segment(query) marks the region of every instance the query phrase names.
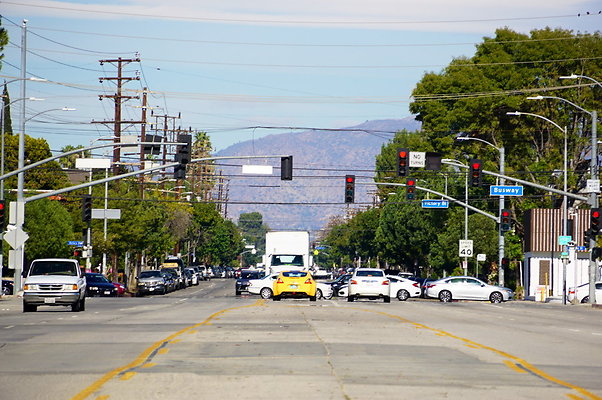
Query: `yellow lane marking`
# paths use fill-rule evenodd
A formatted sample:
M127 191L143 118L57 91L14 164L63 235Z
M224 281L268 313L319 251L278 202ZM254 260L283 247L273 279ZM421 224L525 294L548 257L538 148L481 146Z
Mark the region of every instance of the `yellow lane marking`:
M513 362L516 368L525 370L541 378L554 383L571 389L588 399L597 400L602 400L602 397L596 395L581 387L559 379L552 376L529 363L525 360L489 346L484 345L439 329L432 328L426 325L414 322L402 317L384 312L358 308L352 308L354 309L378 314L410 324L417 328L425 329L432 332L438 336L446 336L460 341L467 345L471 345L475 348L491 351ZM519 364L522 368L518 368Z
M131 379L132 377L136 375L136 372L130 371L125 373L121 376L120 380L124 380L123 381Z
M503 360L504 364L505 364L516 372L521 373L527 373L527 371L521 368L515 363L509 360Z
M129 371L139 367L148 362L149 357L173 340L179 336L193 329L206 325L217 317L228 312L239 309L260 306L264 304L266 300L259 300L253 304L229 308L221 310L211 315L202 322L196 324L185 328L155 343L139 354L137 358L128 364L110 371L76 395L70 400L82 400L86 399L102 388L109 381L121 375L127 375Z
M140 367L143 368L150 368L156 365L156 363L149 362L144 364Z

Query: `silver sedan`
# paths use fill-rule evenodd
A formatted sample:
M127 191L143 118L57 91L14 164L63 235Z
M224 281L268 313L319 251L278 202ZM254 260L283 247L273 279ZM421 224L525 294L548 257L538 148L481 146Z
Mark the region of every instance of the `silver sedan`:
M511 289L498 286L490 285L476 278L467 276L454 276L445 278L432 282L427 285L426 292L426 297L437 298L443 302L449 302L453 300L487 300L493 303L499 303L513 299L514 294Z

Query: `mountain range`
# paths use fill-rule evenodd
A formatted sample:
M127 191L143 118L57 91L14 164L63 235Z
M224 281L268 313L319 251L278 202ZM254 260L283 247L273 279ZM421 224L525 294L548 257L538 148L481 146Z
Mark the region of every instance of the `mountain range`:
M352 208L372 205L373 180L375 156L380 153L382 146L390 141L396 132L402 130L415 131L420 129L420 123L412 117L400 119L373 120L348 128L280 133L238 143L218 152L216 156L293 155L293 181L280 181L280 158L253 160L225 160L216 164L227 179L227 217L237 221L240 213L257 212L262 213L264 223L274 230L301 230L316 231L324 227L333 216L343 216ZM347 174L356 175L355 203L350 205L344 204L344 181ZM272 175L242 175L241 164L268 165L274 167Z

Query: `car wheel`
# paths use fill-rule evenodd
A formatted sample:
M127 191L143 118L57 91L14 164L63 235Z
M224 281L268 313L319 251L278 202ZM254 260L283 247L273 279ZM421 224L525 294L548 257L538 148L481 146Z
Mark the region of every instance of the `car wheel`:
M317 300L317 296L311 296L309 297L310 301L315 302Z
M237 290L235 292L236 296L237 296L241 295L241 291Z
M85 311L85 298L82 298L81 301L80 307L80 311Z
M321 289L317 289L316 292L316 296L314 296L318 299L323 299L324 297L322 292Z
M74 312L78 312L82 311L81 309L82 305L82 301L80 299L73 304L71 306L71 311Z
M447 291L448 290L444 290L440 292L438 297L441 302L451 302L452 300L452 296L451 292Z
M391 299L390 296L385 296L383 297L384 303L390 303Z
M267 288L262 288L260 292L260 295L262 299L268 299L272 297L273 293L271 289L266 287Z
M353 302L354 300L354 296L348 296L347 299L348 302Z
M582 304L589 303L589 295L587 296L585 296L581 301Z
M499 292L492 292L490 296L490 302L493 303L502 303L503 299L503 297L501 293Z
M407 290L403 289L402 289L397 292L397 296L396 296L399 301L406 301L410 296L409 292Z
M23 304L23 312L35 312L37 311L37 307L36 305L32 305L24 303Z
M332 298L334 295L334 291L331 291L330 295L328 296L324 296L324 299L328 300L332 299Z

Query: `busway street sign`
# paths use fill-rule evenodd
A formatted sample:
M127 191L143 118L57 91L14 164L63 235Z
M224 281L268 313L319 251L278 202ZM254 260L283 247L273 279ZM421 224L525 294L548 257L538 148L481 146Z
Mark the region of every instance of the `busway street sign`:
M494 186L493 184L490 188L490 196L523 196L523 186L514 186L500 185Z
M447 200L442 200L436 199L432 200L428 199L423 199L422 202L422 208L449 208L449 201Z

